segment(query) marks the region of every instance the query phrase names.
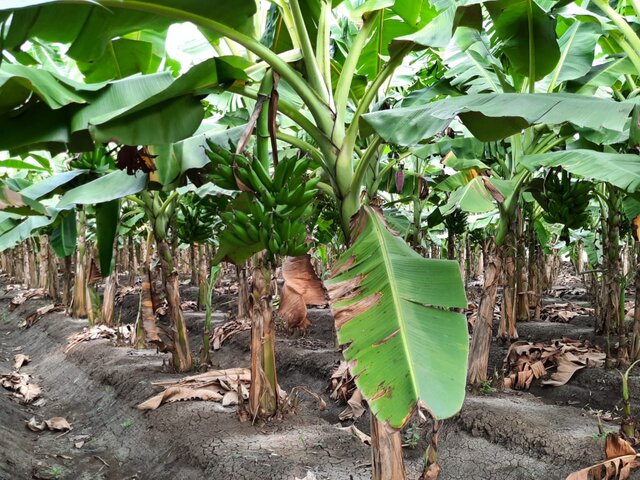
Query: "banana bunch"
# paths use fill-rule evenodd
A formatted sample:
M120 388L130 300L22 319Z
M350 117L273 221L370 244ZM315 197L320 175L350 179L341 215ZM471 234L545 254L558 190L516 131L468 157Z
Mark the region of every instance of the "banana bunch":
M542 183L542 187L532 193L544 211L543 216L547 222L563 224L568 229L576 229L585 226L589 220L589 212L588 208L591 197L591 183L584 181L571 181L570 175L564 170L559 172L551 170L547 175Z
M171 200L167 199L166 201L162 199L160 192L156 191L151 192L144 191L139 194L144 204L145 214L153 226L153 233L157 240L164 240L168 237L168 232L177 204L175 199Z
M449 231L456 235L460 235L464 233L467 228L467 214L461 210L454 210L452 213L444 217L444 222L447 229Z
M234 155L209 141L207 154L212 161L213 169L212 179L219 187L231 190L240 190L253 196L247 208L235 208L222 213L221 218L224 228L220 235L221 242L233 248L247 249L253 246L256 251L266 249L273 254L298 256L308 252L307 231L304 220L312 210L312 202L317 197L319 177L308 179L306 173L310 164L310 159L285 158L279 162L272 175L257 159L251 160L242 155Z
M112 167L114 162L112 157L107 152L103 146L99 146L90 152L84 152L69 161L69 167L75 169L80 169L98 171L107 170Z

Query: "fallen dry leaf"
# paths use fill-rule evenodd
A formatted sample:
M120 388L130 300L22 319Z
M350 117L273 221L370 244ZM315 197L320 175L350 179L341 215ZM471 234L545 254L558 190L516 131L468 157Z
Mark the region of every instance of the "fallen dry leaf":
M587 341L580 341L567 338L553 340L548 344L520 341L512 344L505 359L505 368L509 373L505 376L503 384L504 388L528 389L535 378L539 379L546 376L551 370L550 378L543 380L541 385L558 386L566 384L577 370L584 368L600 367L604 365L605 353L598 347Z
M30 357L26 355L22 354L18 354L14 356L14 368L17 372L24 364L26 364L30 362Z
M50 304L43 307L39 308L34 312L27 316L25 320L20 326L28 328L34 324L42 317L47 314L57 312L61 312L65 311L64 305L58 304Z
M612 480L617 477L620 480L628 480L632 470L640 467L639 455L628 441L620 438L618 434L614 433L609 433L606 438L605 447L606 460L572 473L565 480Z
M241 319L238 319L227 322L223 325L215 327L215 328L211 336L211 344L214 351L219 349L225 340L234 335L243 331L251 329L250 319L246 318Z
M135 331L135 325L131 324L126 324L116 328L108 327L104 325L100 325L89 328L84 327L83 331L70 336L68 342L63 351L67 353L72 349L82 342L104 338L111 340L129 340L132 338Z
M13 372L14 373L0 375L0 385L12 391L14 396L24 403L29 403L36 399L42 392L41 388L36 384L30 382L30 375Z
M35 417L31 417L31 419L25 422L28 429L35 432L40 432L46 429L53 431L67 431L72 429L71 425L68 422L64 417L53 417L49 419L40 422L35 419Z
M13 297L10 303L10 309L14 309L28 300L34 298L40 298L45 297L46 293L44 289L32 289L21 292L17 296Z
M248 386L250 379L250 370L245 368L232 368L224 370L214 370L197 375L189 376L177 381L154 382L153 386L160 386L164 388L163 392L150 398L136 407L141 410L154 410L164 403L189 400L199 400L220 402L224 405L231 405L238 404L238 391L242 392L243 400L248 399Z
M366 409L363 403L363 397L359 389L356 389L351 396L347 402L348 406L339 414L339 419L342 421L350 419L356 419L363 415Z
M371 445L371 437L363 432L353 425L345 427L341 427L339 423L337 429L344 431L349 432L357 438L363 443L367 445Z
M46 426L44 422L45 421L39 422L34 418L36 417L31 417L31 419L25 422L27 428L32 431L36 432L43 431L46 427Z
M49 430L56 431L64 431L71 430L72 427L64 417L52 417L44 422Z

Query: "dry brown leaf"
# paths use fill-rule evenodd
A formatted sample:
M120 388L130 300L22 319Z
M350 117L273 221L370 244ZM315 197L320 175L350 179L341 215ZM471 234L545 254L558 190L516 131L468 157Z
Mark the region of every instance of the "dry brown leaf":
M628 455L635 455L636 453L635 449L632 446L627 440L623 439L618 435L614 433L610 433L606 436L605 445L605 455L607 459L611 459L617 457Z
M34 324L42 317L47 314L57 312L61 312L65 311L65 307L60 304L50 304L43 307L39 308L34 312L27 316L22 326L29 328Z
M24 385L21 385L18 391L25 403L29 403L36 399L42 392L41 388L36 384L29 383Z
M150 398L136 407L142 410L154 410L164 403L186 400L196 400L215 401L230 402L234 401L238 403L237 391L241 392L244 399L248 398L248 390L246 386L250 381L250 370L245 368L233 368L224 370L213 370L197 375L189 376L177 381L154 382L153 386L160 386L166 388L163 392ZM233 392L236 396L227 396L228 392Z
M350 433L360 440L363 443L367 445L371 445L371 437L360 430L354 425L349 426L345 427L338 426L337 428L340 430L345 431Z
M181 401L192 400L215 401L222 400L223 395L213 390L205 388L195 389L189 387L185 387L173 386L175 387L170 387L160 394L157 395L138 405L137 408L141 410L156 410L161 404Z
M231 336L251 328L250 320L246 318L233 320L215 328L211 336L211 344L214 351L220 349L223 342Z
M14 372L9 374L0 375L0 385L12 391L14 396L25 403L29 403L38 397L41 393L41 388L36 384L30 383L30 375Z
M108 327L104 325L100 325L89 328L84 327L83 331L70 336L68 342L63 351L67 353L81 343L85 341L89 341L103 338L110 340L129 340L132 338L135 331L135 326L132 324L125 324L127 325L122 325L117 328Z
M63 417L52 417L44 422L49 430L56 431L64 431L71 430L71 426L67 420Z
M591 466L570 474L565 480L588 480L592 479L609 480L613 480L620 473L619 480L628 480L632 468L638 468L637 454L632 454L606 460Z
M30 362L30 357L26 355L22 354L18 354L14 356L14 368L17 372L24 364L26 364Z
M284 284L280 306L278 314L286 321L289 329L307 329L310 325L307 315L307 305L326 305L328 301L327 291L314 269L309 254L296 257L286 257L282 267L282 273L284 280Z
M21 292L17 296L13 297L10 303L10 309L14 309L18 306L22 304L26 301L33 298L39 298L43 297L47 294L44 289L32 289Z
M34 418L36 417L31 417L31 419L25 422L26 427L30 430L36 432L43 431L46 427L45 423L43 422L39 422Z
M545 385L560 386L566 384L571 378L576 371L586 367L586 364L578 364L571 361L562 356L557 358L557 371L551 375L551 379L543 381L542 384Z
M365 407L363 403L363 397L359 389L356 389L351 396L347 402L348 406L339 414L339 419L342 421L349 419L356 419L363 415L366 411Z

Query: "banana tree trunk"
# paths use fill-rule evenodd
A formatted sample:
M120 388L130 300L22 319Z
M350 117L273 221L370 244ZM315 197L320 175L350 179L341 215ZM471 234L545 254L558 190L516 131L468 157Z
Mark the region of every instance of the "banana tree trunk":
M526 244L524 224L524 213L521 207L518 209L517 228L518 239L517 237L516 266L517 289L516 300L516 321L530 321L528 290L529 292L529 282L526 268L527 264L526 259Z
M115 265L110 275L106 278L102 305L101 318L101 322L106 325L109 326L113 325L114 321L115 299L117 288L117 265Z
M630 348L630 361L635 361L640 359L640 242L636 242L635 246L634 246L636 254L635 290L634 312L634 316L632 340Z
M246 272L247 266L243 265L236 267L236 271L238 280L238 294L237 317L238 319L249 318L249 286Z
M173 335L174 349L172 353L173 357L173 364L177 371L184 372L191 370L192 366L192 357L186 325L181 308L181 299L179 289L179 276L174 264L172 251L167 241L156 237L156 243L162 271L164 285Z
M62 281L62 302L68 310L70 309L72 300L72 257L68 256L64 258L64 267Z
M131 286L135 285L138 269L138 260L136 243L133 237L128 237L127 240L128 258L129 262L127 267L129 275L128 276L128 284Z
M502 247L497 246L492 239L487 248L487 259L484 274L484 287L478 310L478 316L473 331L470 347L469 358L468 380L471 385L479 385L487 379L489 354L492 340L493 317L498 287L499 287L502 268Z
M205 309L210 303L210 298L207 300L208 292L208 284L207 280L208 274L208 265L205 245L198 245L198 278L199 282L198 303L198 309L201 310Z
M372 480L404 480L406 477L403 457L402 452L402 439L399 431L395 431L376 419L374 415L370 413L371 425L372 453Z
M74 283L74 291L73 296L71 317L76 318L87 317L91 326L93 322L92 307L88 288L86 272L87 272L86 263L86 215L84 210L79 209L78 214L78 226L76 256L76 265Z
M61 301L59 288L58 275L58 260L49 243L48 238L45 246L46 250L47 278L47 285L49 294L56 304Z
M43 236L39 238L38 247L38 257L37 261L38 267L38 284L39 288L42 288L49 292L49 278L47 270L48 270L48 236Z
M447 246L447 259L451 260L455 260L456 254L456 241L455 234L450 231L448 231Z
M628 361L627 341L624 323L621 312L622 308L621 297L623 293L621 273L621 263L619 242L620 238L619 228L621 215L618 206L618 194L614 187L609 188L608 211L606 218L606 228L602 228L607 234L603 240L604 252L604 267L602 312L603 316L604 331L606 339L607 366L611 367L615 364L611 350L611 336L617 333L619 342L618 359L623 364Z
M516 225L512 222L508 233L505 238L503 247L504 269L504 283L500 325L499 327L498 336L504 340L509 339L514 340L518 338L516 323L516 299L517 295L516 256L516 239L515 232Z
M249 411L253 417L267 418L273 416L278 410L278 389L275 358L275 326L273 321L271 299L271 269L262 256L258 255L255 260L252 275L251 300L251 381L249 395Z
M193 244L189 246L189 259L190 277L191 285L195 286L199 285L199 281L198 258L198 246Z

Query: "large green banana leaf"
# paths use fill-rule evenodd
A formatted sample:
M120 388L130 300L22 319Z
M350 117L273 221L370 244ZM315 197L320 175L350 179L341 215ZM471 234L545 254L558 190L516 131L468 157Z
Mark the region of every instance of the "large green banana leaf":
M114 244L117 234L120 215L120 199L115 199L95 206L96 214L96 235L101 276L105 277L111 274L113 267L113 254Z
M591 180L607 182L629 192L636 192L640 186L640 156L633 154L625 154L601 152L585 149L576 149L540 154L523 156L521 159L522 165L534 171L539 166L552 167L561 167L572 173Z
M517 133L529 126L536 124L555 124L570 123L576 126L596 130L605 128L610 130L623 131L627 120L633 108L633 102L618 102L610 99L563 93L551 94L489 93L491 94L475 94L449 98L418 106L379 111L364 115L363 119L386 141L401 145L414 145L442 130L457 116L477 139L484 141L496 141Z
M556 36L556 20L554 16L548 15L532 0L498 0L484 3L493 21L493 27L502 44L501 48L515 71L521 75L538 80L544 77L554 69L560 57L560 52Z
M244 81L248 79L243 69L246 65L235 57L222 57L204 60L176 79L168 72L133 76L105 84L99 84L100 90L91 91L83 86L77 87L72 81L62 82L61 77L50 74L34 74L34 67L8 66L10 70L0 72L34 92L42 100L16 114L12 110L0 116L0 149L20 151L41 147L62 150L69 144L72 150L93 149L93 142L115 141L127 145L152 144L163 144L178 141L188 137L196 131L204 116L204 110L199 98L215 91L237 80ZM4 89L0 78L0 92Z
M328 285L340 344L349 346L344 351L345 358L357 362L353 372L358 386L378 419L395 428L402 427L419 405L425 405L438 419L454 415L461 407L464 398L468 347L468 334L464 315L446 310L452 307L465 307L467 302L457 262L426 259L415 252L401 239L389 231L380 213L369 207L362 207L354 221L355 242L344 254L333 269Z
M140 192L146 187L147 183L148 175L139 171L134 175L128 175L126 171L120 170L115 171L72 189L65 193L56 206L56 208L60 209L76 204L87 204L91 205L100 203L107 202Z
M249 32L253 29L253 16L256 11L256 0L234 0L232 5L226 0L139 0L133 1L127 0L111 1L89 0L78 5L77 1L71 4L58 0L3 0L0 4L0 14L13 12L13 19L6 27L4 48L16 49L27 40L36 37L44 41L71 44L67 54L73 59L84 62L96 62L104 53L111 40L142 29L163 30L170 24L188 20L185 16L195 16L215 21L238 30ZM159 8L165 11L163 15L152 12Z
M58 217L59 219L50 236L50 243L54 251L59 257L63 258L71 255L75 252L77 241L76 209L72 209L67 212L62 212Z

